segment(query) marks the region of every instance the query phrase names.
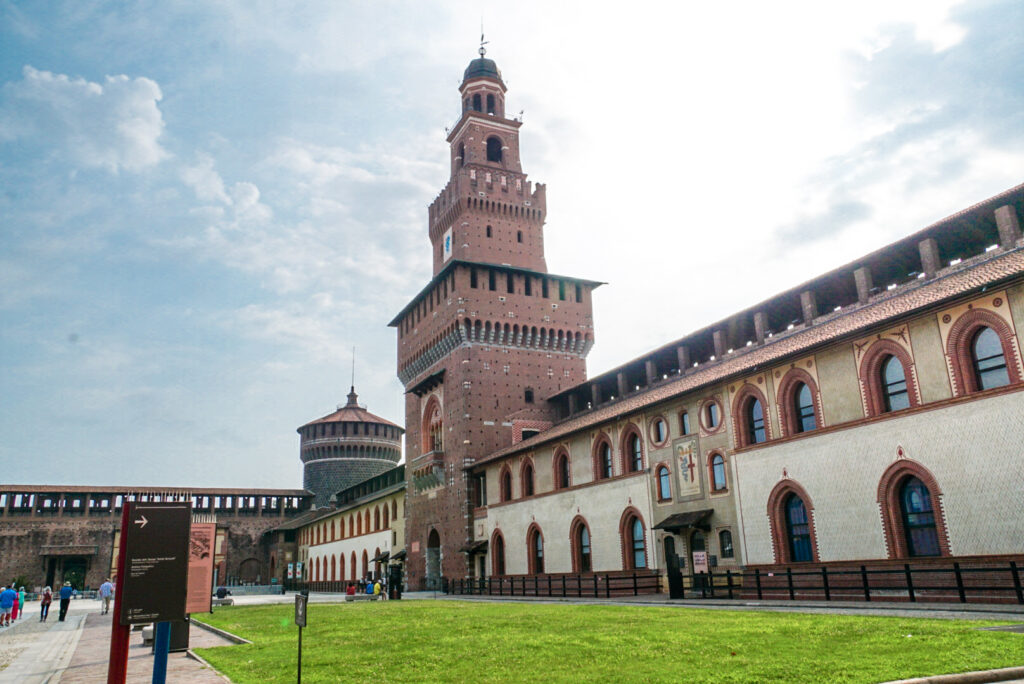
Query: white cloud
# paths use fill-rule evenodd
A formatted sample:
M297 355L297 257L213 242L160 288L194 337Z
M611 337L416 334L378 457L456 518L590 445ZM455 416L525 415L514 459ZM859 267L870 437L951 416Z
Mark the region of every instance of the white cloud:
M0 106L0 139L27 139L41 145L53 146L78 166L104 168L114 172L122 169L137 171L156 164L169 155L159 142L165 126L158 104L163 96L157 83L145 77L131 78L125 75L107 76L102 84L24 66L22 81L6 83L3 89L3 99Z

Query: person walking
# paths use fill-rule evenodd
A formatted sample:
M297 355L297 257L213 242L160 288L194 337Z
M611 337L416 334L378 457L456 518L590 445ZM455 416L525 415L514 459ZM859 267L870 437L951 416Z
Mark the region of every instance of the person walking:
M373 582L372 588L373 596L374 600L379 600L381 593L381 586L379 580Z
M26 596L25 587L21 586L18 591L19 595L19 609L22 619L25 615L26 607Z
M16 621L18 617L19 613L20 604L18 592L12 583L10 590L14 592L13 602L11 610L11 620Z
M102 602L102 609L101 614L105 614L109 613L110 609L111 596L113 595L114 588L109 578L107 578L100 586L98 592Z
M41 595L41 612L40 621L44 623L47 619L50 606L51 605L53 596L51 587L46 586Z
M65 621L66 616L74 590L71 585L70 581L65 581L60 591L60 603L58 620L61 622Z
M0 588L0 626L10 626L11 622L11 613L16 596L16 592L5 586Z

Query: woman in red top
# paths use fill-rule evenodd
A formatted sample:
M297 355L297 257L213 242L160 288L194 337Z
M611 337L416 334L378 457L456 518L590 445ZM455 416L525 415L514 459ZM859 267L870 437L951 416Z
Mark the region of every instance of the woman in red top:
M41 614L40 621L44 623L47 619L50 606L52 602L52 588L48 586L44 588L41 597Z

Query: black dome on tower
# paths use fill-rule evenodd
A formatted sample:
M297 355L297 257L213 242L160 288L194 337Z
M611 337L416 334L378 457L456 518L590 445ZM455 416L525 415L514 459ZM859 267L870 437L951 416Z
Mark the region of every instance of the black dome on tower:
M496 80L504 85L501 77L501 73L494 60L482 56L471 61L464 73L464 83L475 78L488 78Z

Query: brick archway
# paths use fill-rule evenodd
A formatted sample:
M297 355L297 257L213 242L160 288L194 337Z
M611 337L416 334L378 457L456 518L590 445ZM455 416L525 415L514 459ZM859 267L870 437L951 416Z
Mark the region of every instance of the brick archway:
M794 480L787 478L777 483L768 497L767 510L771 531L774 561L778 564L795 562L792 558L788 537L788 528L786 512L786 503L791 495L796 495L803 503L807 513L808 523L812 554L812 562L820 562L819 552L814 517L814 507L812 499L803 487Z
M975 335L983 326L992 329L999 337L1010 382L1012 384L1021 382L1020 359L1014 332L1001 317L990 311L975 308L967 311L954 322L949 331L947 340L946 355L952 376L952 384L954 397L979 391L973 367L972 342Z
M593 537L589 525L586 520L582 515L576 515L572 521L569 528L569 538L571 554L572 568L572 572L578 574L585 572L593 572ZM580 528L586 529L588 535L590 547L590 569L585 571L581 567L581 559L582 551L578 540Z
M648 542L648 529L639 510L633 506L629 506L622 513L619 524L619 534L622 566L624 570L636 569L632 548L629 543L631 539L631 523L633 519L639 520L643 531L644 543L645 569L650 567L650 546Z
M646 461L646 457L643 434L639 427L635 423L631 422L626 425L622 432L620 440L621 470L623 474L634 472L641 472L644 468ZM631 438L635 438L640 451L640 467L634 470L632 467L632 451L629 449Z
M859 375L867 416L877 416L886 413L881 378L881 367L886 358L890 356L896 357L903 366L909 404L912 409L920 404L915 365L912 358L905 348L892 340L882 339L870 345L861 364Z
M824 426L821 413L821 403L817 385L810 373L800 368L791 368L784 375L780 381L777 393L777 399L780 421L780 429L783 437L798 434L797 427L799 418L795 410L795 390L798 384L802 383L807 386L811 394L816 427L819 428Z
M746 383L739 389L734 398L732 408L732 420L735 443L740 447L752 445L748 432L749 428L746 412L750 402L757 399L761 405L764 424L765 442L770 441L772 437L769 405L763 393L752 384Z
M948 534L942 502L942 492L934 475L924 465L909 459L900 459L889 466L880 479L877 492L877 501L879 506L888 557L892 559L910 557L906 539L906 532L899 497L900 488L907 478L915 477L921 481L928 490L932 503L935 525L941 556L951 556Z

